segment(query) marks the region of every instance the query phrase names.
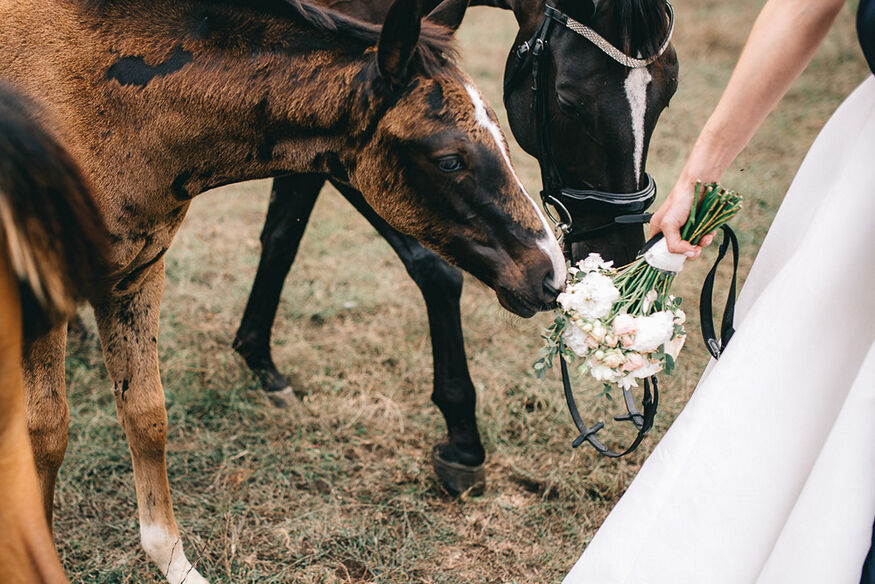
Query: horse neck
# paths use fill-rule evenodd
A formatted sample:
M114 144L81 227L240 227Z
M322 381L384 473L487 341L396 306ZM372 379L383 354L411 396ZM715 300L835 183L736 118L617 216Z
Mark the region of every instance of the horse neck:
M186 3L183 10L147 10L122 14L107 13L90 21L75 12L67 15L71 19L62 57L53 62L57 69L28 82L32 91L60 112L64 127L60 131L82 159L82 166L95 173L94 182L104 191L134 191L151 196L162 191L184 200L212 187L232 182L298 172L341 172L376 105L356 98L363 84L360 79L374 60L361 49L345 46L342 38L326 39L326 35L276 15L215 10L208 12L196 3ZM224 17L221 37L201 29ZM52 80L70 69L76 73L71 82L59 86ZM35 62L21 68L22 79L37 67ZM52 24L45 24L44 35L52 34Z

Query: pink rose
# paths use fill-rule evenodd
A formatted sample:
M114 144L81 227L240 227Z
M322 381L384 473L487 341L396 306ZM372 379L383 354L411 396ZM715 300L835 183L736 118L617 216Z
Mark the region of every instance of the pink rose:
M647 361L641 354L637 353L626 353L626 361L623 366L623 371L633 371L639 369L645 365Z
M612 325L613 334L619 337L623 335L627 335L634 334L637 329L634 317L626 313L615 316Z
M615 369L620 366L624 364L624 358L622 354L618 350L614 350L607 353L602 361L605 366Z

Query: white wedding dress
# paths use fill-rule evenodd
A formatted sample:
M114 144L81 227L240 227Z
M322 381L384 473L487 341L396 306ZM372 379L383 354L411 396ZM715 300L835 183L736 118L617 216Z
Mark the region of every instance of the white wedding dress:
M719 361L711 361L690 401L663 438L567 577L563 584L859 584L861 568L870 545L875 514L875 182L875 77L869 77L839 108L811 147L770 229L738 300L735 335Z

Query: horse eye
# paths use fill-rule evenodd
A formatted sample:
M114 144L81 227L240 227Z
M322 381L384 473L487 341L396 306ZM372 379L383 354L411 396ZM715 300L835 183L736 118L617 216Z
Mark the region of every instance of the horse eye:
M453 173L465 169L465 164L462 158L457 155L449 155L437 159L436 164L441 171L447 173Z
M563 96L557 94L557 100L559 107L563 114L569 117L577 119L581 117L581 113L578 107L574 103Z

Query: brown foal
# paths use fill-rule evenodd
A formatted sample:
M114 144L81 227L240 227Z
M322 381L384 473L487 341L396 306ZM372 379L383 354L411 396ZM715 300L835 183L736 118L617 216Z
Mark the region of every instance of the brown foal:
M505 307L528 316L553 301L565 278L565 263L547 222L515 176L495 116L469 78L454 64L451 31L423 20L421 0L396 0L381 29L293 0L0 0L0 70L45 107L41 120L80 162L95 190L96 202L110 233L111 259L89 299L95 311L119 419L127 437L132 459L143 547L170 582L206 582L185 556L172 506L165 461L167 418L157 352L159 310L164 281L164 256L194 196L220 184L293 173L320 173L356 188L385 220L492 286ZM54 485L66 446L68 411L64 387L64 331L60 327L36 340L26 358L27 416L47 516L51 519Z

